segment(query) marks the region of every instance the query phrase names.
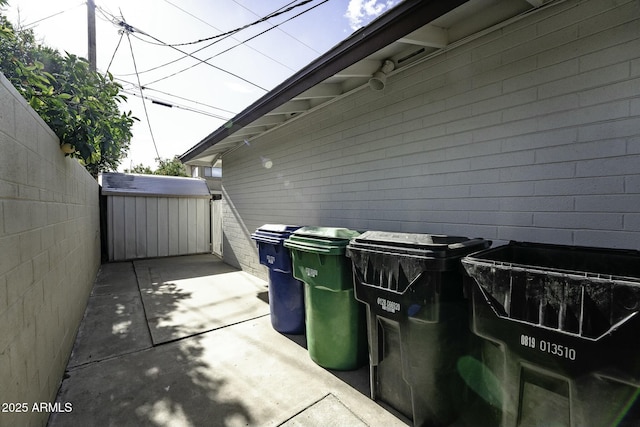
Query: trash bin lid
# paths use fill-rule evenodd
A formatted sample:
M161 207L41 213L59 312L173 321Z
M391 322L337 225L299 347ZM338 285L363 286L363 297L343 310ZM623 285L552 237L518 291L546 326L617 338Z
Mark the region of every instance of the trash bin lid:
M349 250L364 250L382 252L388 252L433 258L458 257L487 248L492 243L484 239L471 239L466 237L430 234L407 233L376 231L368 231L352 239L348 247Z
M613 249L521 242L512 242L508 244L469 255L460 261L470 277L475 283L474 288L480 291L484 301L497 316L564 334L570 334L573 338L587 338L594 342L611 336L614 331L622 331L637 312L640 305L640 250Z
M301 235L314 237L323 239L336 240L346 240L348 241L354 237L361 235L359 231L352 230L345 228L327 227L307 226L300 228L293 233L296 235Z
M468 255L462 260L463 264L486 265L502 269L528 271L548 275L573 276L583 278L593 277L626 280L634 282L640 282L640 251L636 250L563 245L512 241L508 244L485 250Z
M301 227L296 225L274 224L265 224L258 228L251 236L252 239L263 243L276 244L280 244L296 230Z
M345 249L351 239L359 235L359 231L352 230L344 228L307 226L298 229L284 242L284 246L290 248L308 252L319 253L329 255L335 255L344 254Z

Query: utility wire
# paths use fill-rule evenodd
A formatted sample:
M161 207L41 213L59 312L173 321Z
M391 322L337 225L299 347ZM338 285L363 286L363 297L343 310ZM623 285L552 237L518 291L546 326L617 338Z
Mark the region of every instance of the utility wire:
M175 95L155 89L142 86L143 91L144 90L148 90L153 91L177 98L186 101L196 104L219 110L223 112L228 113L234 116L237 114L237 113L224 109L207 104L197 101L196 101L176 95Z
M276 28L281 25L302 15L303 14L308 12L316 8L329 1L330 0L324 0L319 3L303 11L298 14L291 17L286 20L267 29L247 39L240 43L226 49L207 59L208 60L212 59L237 47L241 45L245 44L249 41L254 39Z
M204 115L225 121L227 121L232 117L223 116L205 111L178 104L168 101L157 98L151 97L134 92L125 90L122 91L122 92L151 101L152 103L170 108L174 108L196 113Z
M288 36L297 41L306 47L310 49L316 53L319 54L321 53L311 46L296 37L291 34L280 28L279 30ZM237 1L238 0L232 0L233 2L237 4L241 7L248 11L256 16L260 16L254 12L253 11ZM167 1L169 0L164 0Z
M116 54L118 50L124 35L124 31L120 34L120 38L115 49L107 68L106 72L105 73L105 77L109 72L109 70L112 64Z
M292 10L314 1L315 0L304 0L297 4L290 6L294 1L290 2L285 9L276 11L269 14L255 21L238 28L215 35L201 39L189 42L168 44L161 42L163 46L176 47L191 45L212 40L229 35L231 35L250 27L266 21L270 19L286 13ZM157 43L147 42L153 44Z
M151 137L156 153L158 160L160 157L156 143L154 135L152 130L146 105L143 94L141 88L140 92L142 98L143 98L142 102L144 111L149 129ZM137 72L137 67L134 53L132 44L128 32L126 32L127 37L129 44L131 52L134 68ZM138 82L138 86L141 87L139 76L137 76Z
M67 9L48 16L37 20L23 26L21 26L21 29L25 30L35 26L39 23L46 20L65 13L70 11L80 6L82 6L86 3L83 2L71 7Z
M106 10L98 4L96 4L96 10L98 10L102 16L101 20L114 24L118 19L114 14Z
M238 113L208 104L197 101L184 97L148 87L142 86L141 89L145 91L152 91L156 92L191 103L199 105L224 112L229 114L233 116ZM115 80L119 81L132 86L132 90L140 90L140 88L134 83L116 77Z
M330 0L323 0L323 1L297 14L280 23L273 26L260 33L257 34L231 47L208 58L203 61L204 62L208 61L239 46L244 44L249 41L289 21L298 17L303 14L308 12L317 7L329 1ZM190 66L171 74L148 83L146 84L149 85L154 84L158 82L169 78L193 68L200 64L195 64Z
M167 3L173 6L184 13L212 28L218 31L222 30L203 20L197 16L178 6L168 0L163 0ZM249 45L245 46L258 54L273 61L274 62L292 71L296 70L284 63ZM170 65L188 57L186 54L184 56L168 62L140 72L142 74ZM192 55L211 46L229 37L233 38L234 40L239 41L239 40L231 35L217 40L210 44L191 52ZM133 73L129 74L121 74L118 76L124 77L133 75Z
M190 53L192 54L186 54L178 58L143 71L140 71L139 74L147 73L164 67L180 61L189 57L194 54L203 50L231 36L226 36L223 38L219 39L208 45L195 50ZM120 74L124 77L134 75L134 72L129 74ZM144 40L140 39L142 42L148 42ZM200 64L195 64L198 65Z
M219 67L213 64L206 62L209 60L203 60L173 46L167 45L169 47L178 51L183 54L187 55L192 58L198 61L198 63L193 65L205 64L213 68L223 72L243 81L249 84L266 92L269 90L240 76L239 75ZM125 23L127 29L131 29L135 31L137 29L126 24ZM157 41L161 42L160 40L148 34L144 33L146 35ZM156 82L156 81L146 84L149 85Z
M240 29L228 31L228 34L215 40L211 43L195 50L190 53L192 55L203 50L232 36L236 33L240 31ZM153 71L180 61L190 56L189 54L185 54L185 55L176 59L140 72L137 74L141 74ZM251 49L275 61L289 69L295 71L292 68L260 52L253 48ZM168 0L163 0L166 2L176 7L191 16L195 16L176 6ZM293 3L293 1L271 13L274 14ZM196 17L199 20L219 31L217 28ZM156 43L152 43L147 40L141 39L139 40L156 45L159 45ZM126 77L134 74L122 74L119 76ZM214 56L204 61L211 60ZM164 46L172 46L170 45L161 45ZM185 68L190 70L191 67ZM156 82L148 83L149 85ZM172 76L167 76L168 78Z
M127 32L127 35L130 45L131 43L129 35L137 32L146 36L175 50L196 60L200 63L208 65L213 68L230 75L262 90L267 92L267 89L240 76L236 74L209 63L186 52L173 46L166 44L157 38L129 24L123 19L122 19L116 24L121 27L123 31ZM136 68L135 70L134 70L138 79L140 78ZM115 16L113 16L114 20Z

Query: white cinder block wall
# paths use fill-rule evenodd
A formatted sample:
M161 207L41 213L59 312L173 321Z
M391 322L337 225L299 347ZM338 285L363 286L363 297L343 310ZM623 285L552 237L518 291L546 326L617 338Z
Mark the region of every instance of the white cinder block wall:
M16 413L15 408L0 412L0 426L45 426L49 413L33 412L33 403L54 402L100 261L98 184L76 160L64 157L57 138L5 78L0 73L0 403L27 403L26 413Z
M500 243L513 240L640 249L640 2L633 0L570 0L541 11L390 77L383 93L365 88L223 156L225 260L264 278L267 270L259 265L250 233L265 222L348 227L361 230L386 230L484 237ZM270 170L263 167L265 157L273 161Z

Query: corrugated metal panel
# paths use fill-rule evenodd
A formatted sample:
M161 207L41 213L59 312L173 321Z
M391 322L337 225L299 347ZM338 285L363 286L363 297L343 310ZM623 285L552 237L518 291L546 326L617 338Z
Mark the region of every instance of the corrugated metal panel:
M102 187L102 194L106 196L120 195L121 196L128 195L142 197L174 197L197 198L210 198L211 196L205 180L198 178L175 177L167 176L134 174L114 173L102 173L99 177L99 183Z
M118 261L131 259L189 254L210 252L211 222L210 205L209 200L201 198L152 197L110 196L107 199L107 221L108 255L109 261Z

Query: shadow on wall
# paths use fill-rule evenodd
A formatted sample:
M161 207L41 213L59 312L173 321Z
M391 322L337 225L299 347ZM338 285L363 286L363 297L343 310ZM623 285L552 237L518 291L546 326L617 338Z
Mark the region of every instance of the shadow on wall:
M222 187L223 213L223 217L226 210L230 211L233 216L235 224L237 224L242 232L243 240L247 242L248 249L253 251L252 255L257 261L258 257L257 247L251 243L251 232L247 227L224 186ZM228 236L230 229L229 221L223 221L223 251L225 262L238 268L242 268L247 266L242 266L240 261L242 248L233 247L238 243L237 239L230 240ZM252 273L260 275L260 272L256 271L252 271Z

